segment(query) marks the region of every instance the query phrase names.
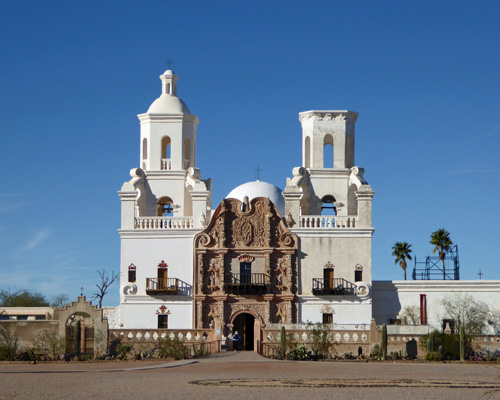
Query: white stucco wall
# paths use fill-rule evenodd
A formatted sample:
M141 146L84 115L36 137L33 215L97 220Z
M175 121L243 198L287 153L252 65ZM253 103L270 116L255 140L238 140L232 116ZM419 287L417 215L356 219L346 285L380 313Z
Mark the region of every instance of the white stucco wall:
M336 325L361 325L365 324L367 329L369 328L372 316L372 308L371 299L367 299L361 300L354 296L308 296L304 295L299 297L299 321L302 323L311 322L315 323L322 322L323 314L322 310L325 306L330 308L333 312L333 323Z
M448 296L452 296L457 293L466 293L474 297L474 299L484 302L493 310L500 309L500 281L496 280L455 281L451 281L428 280L429 281L373 281L373 316L378 324L388 323L389 318L396 318L397 315L403 312L404 308L408 306L416 306L420 310L420 294L425 294L427 297L427 313L428 323L432 328L441 329L442 318L447 318L442 303L442 299Z

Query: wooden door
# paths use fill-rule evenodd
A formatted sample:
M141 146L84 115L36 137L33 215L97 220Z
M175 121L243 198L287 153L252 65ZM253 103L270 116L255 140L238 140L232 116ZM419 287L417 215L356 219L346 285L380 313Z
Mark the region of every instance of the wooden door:
M332 268L325 268L324 271L324 281L325 289L333 289L334 287L334 269Z

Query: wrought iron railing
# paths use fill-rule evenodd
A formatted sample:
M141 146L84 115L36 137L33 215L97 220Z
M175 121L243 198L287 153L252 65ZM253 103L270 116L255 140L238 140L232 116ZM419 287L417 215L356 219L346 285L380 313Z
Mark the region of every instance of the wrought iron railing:
M356 285L342 278L329 279L319 278L313 278L312 286L312 290L313 294L318 295L354 295L356 292Z
M224 288L227 293L238 294L263 294L265 290L266 284L266 279L267 275L263 273L225 273L224 276Z
M177 278L146 278L146 292L152 293L173 294L178 294L179 282Z

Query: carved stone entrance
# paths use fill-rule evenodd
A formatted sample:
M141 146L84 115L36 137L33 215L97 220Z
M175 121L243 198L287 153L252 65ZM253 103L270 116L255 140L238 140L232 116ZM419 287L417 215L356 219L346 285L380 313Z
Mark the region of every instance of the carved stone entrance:
M281 323L297 323L296 295L297 291L297 265L298 241L296 235L289 230L273 203L268 198L256 197L245 208L238 199L224 199L217 208L207 228L195 236L195 281L194 285L195 303L195 319L197 328L207 328L213 325L216 319L220 319L222 326L222 335L226 337L237 330L241 336L245 335L245 350L253 349L255 340L254 323L256 319L262 324Z
M255 316L249 313L240 313L234 318L233 323L233 333L237 331L242 339L242 343L239 348L241 350L250 351L254 351L254 332Z

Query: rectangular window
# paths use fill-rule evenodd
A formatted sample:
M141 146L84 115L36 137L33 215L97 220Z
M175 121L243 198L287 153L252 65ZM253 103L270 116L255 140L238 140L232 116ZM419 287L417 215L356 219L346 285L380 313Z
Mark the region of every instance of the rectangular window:
M323 316L323 324L332 324L333 322L333 314L329 313L324 313Z
M362 281L362 270L356 270L355 273L355 282L359 282Z
M158 329L168 329L168 315L158 315Z
M129 270L128 273L128 281L131 282L136 282L136 271L134 270Z

